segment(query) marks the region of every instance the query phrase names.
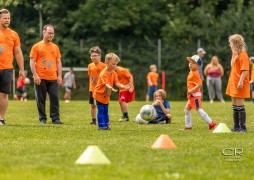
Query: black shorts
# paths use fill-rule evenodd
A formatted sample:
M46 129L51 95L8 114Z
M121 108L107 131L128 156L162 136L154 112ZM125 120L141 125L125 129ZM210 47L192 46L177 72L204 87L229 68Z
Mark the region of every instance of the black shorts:
M92 91L89 91L89 104L97 105L96 104L96 103L92 95Z
M13 69L6 69L4 70L0 70L0 91L1 93L10 94L11 92L11 87L13 75Z
M18 93L22 94L26 92L26 88L24 86L22 87L17 88Z

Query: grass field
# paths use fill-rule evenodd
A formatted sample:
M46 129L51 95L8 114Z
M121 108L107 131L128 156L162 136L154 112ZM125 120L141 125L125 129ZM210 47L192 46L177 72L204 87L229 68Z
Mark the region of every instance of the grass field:
M135 123L134 119L140 108L146 102L133 102L129 104L129 110L131 121L127 122L118 122L117 120L121 115L118 103L113 100L110 104L110 109L111 131L98 131L96 126L89 125L90 119L88 101L73 101L68 104L61 102L60 113L61 111L61 120L66 124L62 125L53 125L49 119L46 125L39 124L35 101L29 101L26 103L10 101L6 117L6 126L0 126L1 147L0 160L0 179L6 180L11 179L19 180L26 179L45 180L50 179L65 180L87 179L91 180L96 179L131 179L135 180L142 179L150 180L181 179L254 179L254 174L253 170L254 162L254 145L253 140L254 124L253 120L254 116L253 110L254 106L246 102L247 120L248 133L220 133L216 134L208 130L208 126L199 116L197 112L192 111L193 125L193 131L180 131L179 129L184 127L184 112L185 102L171 102L173 119L171 124L151 125L140 125ZM223 104L218 102L211 104L207 102L203 102L203 109L218 123L226 123L230 129L232 125L232 112L230 103ZM75 162L82 153L89 145L97 145L108 158L111 162L111 165L76 165ZM150 148L151 146L161 134L166 134L173 140L177 147L176 149L162 150L155 150ZM241 157L240 155L224 156L221 152L226 148L240 148L243 152ZM226 153L232 153L230 149Z

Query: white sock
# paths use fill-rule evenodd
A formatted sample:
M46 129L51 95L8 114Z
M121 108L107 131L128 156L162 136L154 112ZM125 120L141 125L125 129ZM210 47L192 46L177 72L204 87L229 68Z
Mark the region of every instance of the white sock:
M202 118L206 121L206 123L210 124L212 121L211 119L205 111L201 108L198 110L198 112Z
M184 109L185 115L185 121L186 127L189 127L187 128L192 127L191 116L191 114L189 110Z

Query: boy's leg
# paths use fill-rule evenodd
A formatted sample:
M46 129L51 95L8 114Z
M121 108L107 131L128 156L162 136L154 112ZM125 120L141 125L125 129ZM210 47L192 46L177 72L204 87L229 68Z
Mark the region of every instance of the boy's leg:
M230 130L233 131L239 131L240 128L239 123L239 113L238 109L236 105L232 105L233 113L234 127Z
M191 112L191 107L189 103L190 103L190 100L188 100L188 103L187 101L186 106L184 110L185 114L185 128L186 130L191 129L192 129L191 115L190 110Z
M96 102L93 98L92 96L92 92L90 90L89 95L89 99L90 109L90 113L92 118L92 122L89 124L93 125L96 125Z
M98 123L98 127L100 128L105 127L104 118L104 106L100 104L98 106L97 104L98 111L97 115Z
M108 112L109 104L103 105L104 107L104 112L103 110L104 118L104 126L107 127L109 126L109 116Z

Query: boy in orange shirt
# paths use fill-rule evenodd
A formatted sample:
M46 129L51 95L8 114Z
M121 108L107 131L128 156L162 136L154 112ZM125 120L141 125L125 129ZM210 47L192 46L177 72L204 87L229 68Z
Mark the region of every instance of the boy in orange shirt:
M115 69L116 74L117 72L119 83L126 85L130 84L131 86L132 87L128 90L120 88L119 90L119 94L118 98L119 100L119 104L121 108L122 114L123 114L121 118L117 121L123 122L124 121L129 121L128 112L128 104L126 103L133 102L131 101L135 100L135 95L134 88L133 77L130 72L126 69L122 67L118 66Z
M237 34L236 34L229 36L229 45L231 48L232 53L231 64L231 69L227 87L226 92L230 97L231 95L233 112L234 126L231 130L231 131L238 132L243 132L243 133L247 132L246 125L246 113L244 105L245 98L249 98L250 96L249 72L249 58L247 53L246 52L246 45L244 39L241 35Z
M101 61L101 49L97 46L90 48L90 57L92 61L93 62L88 65L89 87L89 104L91 105L90 110L91 115L92 119L91 125L96 125L96 106L94 102L93 96L93 92L98 80L99 75L102 70L106 68L106 64L102 62Z
M109 121L108 108L110 99L111 91L112 91L116 92L117 90L113 88L114 83L118 88L126 89L130 89L130 85L124 85L118 82L118 78L116 72L114 71L117 66L118 62L120 61L119 57L115 54L114 53L110 53L106 55L105 59L105 63L107 67L100 73L97 84L93 92L93 97L96 101L96 103L98 110L97 116L98 122L98 130L110 130L109 126Z
M251 72L250 88L251 93L251 97L252 99L250 103L253 104L254 104L254 56L251 56L250 59L250 64L252 65Z
M150 71L147 75L147 77L148 91L146 97L146 102L148 102L150 97L153 97L154 92L157 90L158 82L159 74L157 73L157 69L156 65L152 64L151 66L150 64Z
M202 81L199 74L198 70L198 67L202 65L202 59L197 55L195 55L191 57L187 57L188 62L189 60L189 65L190 71L187 77L187 95L188 101L186 104L185 111L185 120L186 126L184 130L191 130L192 128L191 115L190 110L195 108L197 111L207 124L209 124L209 129L212 130L216 125L217 124L213 121L211 119L206 112L202 109L201 98L201 93L200 88L202 85Z

